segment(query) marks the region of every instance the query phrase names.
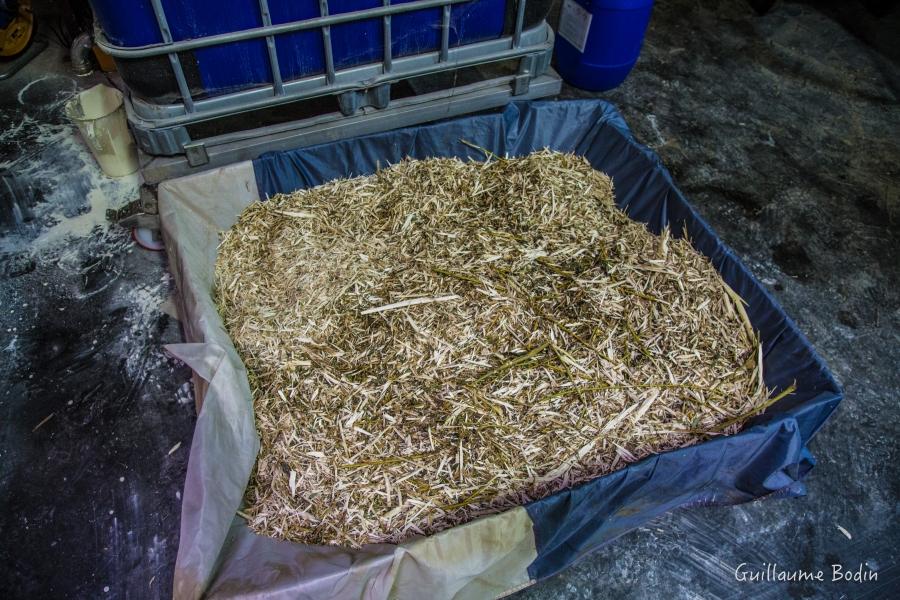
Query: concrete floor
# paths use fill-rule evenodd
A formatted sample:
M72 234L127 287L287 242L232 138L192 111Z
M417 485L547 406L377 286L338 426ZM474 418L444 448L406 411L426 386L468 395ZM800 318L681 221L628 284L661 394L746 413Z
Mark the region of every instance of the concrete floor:
M698 210L794 317L845 388L847 400L811 445L818 464L807 480L807 498L675 511L633 532L557 576L519 593L518 598L728 598L750 596L769 598L888 598L900 581L900 474L897 442L900 320L900 247L896 222L900 215L900 53L896 11L880 19L866 12L848 16L846 7L782 3L760 18L741 0L715 2L674 0L657 5L642 57L630 80L607 96L619 106L639 140L656 150ZM166 313L165 299L172 293L163 254L136 249L126 232L108 224L105 212L135 197L136 178L113 181L102 177L72 128L64 123L61 106L76 87L92 83L68 76L60 48L51 47L24 71L0 85L0 177L18 187L19 213L0 205L0 485L0 596L32 598L169 597L178 535L181 490L194 416L188 369L163 354L160 344L180 340L179 324ZM737 582L733 570L743 562L759 569L771 562L786 570L830 570L833 563L878 571L877 582L802 584ZM566 88L568 98L584 94Z
M900 390L900 242L897 222L900 217L900 66L897 53L900 35L889 42L870 21L852 21L882 52L852 36L845 27L813 7L785 2L761 18L740 1L715 3L677 1L657 4L640 62L627 83L606 96L618 105L637 138L657 152L693 205L777 298L822 355L847 394L838 412L810 444L818 464L807 479L808 497L796 500L762 501L735 507L680 510L646 525L557 576L517 595L520 600L546 598L894 598L900 578L900 447L897 442ZM830 580L832 563L879 570L878 582L842 584L739 583L733 573L741 562L764 570L764 563L777 563L780 570L823 569ZM895 11L892 28L900 33L900 19ZM586 95L569 89L566 96Z
M166 314L164 302L173 291L162 253L144 251L133 244L129 232L107 222L107 212L137 197L138 175L113 180L102 175L74 128L65 121L61 108L74 89L98 83L103 77L72 78L61 47L51 46L22 72L0 85L0 219L0 481L0 598L170 598L180 516L180 499L195 416L188 369L165 355L160 344L181 341L180 324Z

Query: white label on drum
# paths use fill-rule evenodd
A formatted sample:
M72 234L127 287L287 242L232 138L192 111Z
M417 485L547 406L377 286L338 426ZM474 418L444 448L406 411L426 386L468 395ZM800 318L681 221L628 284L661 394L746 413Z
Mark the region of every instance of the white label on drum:
M592 19L592 14L578 3L574 0L564 0L560 16L558 30L558 34L566 40L582 53L584 52Z

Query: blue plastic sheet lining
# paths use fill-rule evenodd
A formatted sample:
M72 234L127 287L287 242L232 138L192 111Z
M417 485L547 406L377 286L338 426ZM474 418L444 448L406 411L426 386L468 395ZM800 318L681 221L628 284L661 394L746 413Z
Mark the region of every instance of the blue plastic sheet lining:
M593 167L613 177L617 203L631 218L644 223L656 234L668 225L676 237L686 231L696 249L709 257L726 282L746 301L749 318L763 341L765 383L778 392L795 383L798 389L755 418L737 435L717 438L695 446L653 456L615 472L525 506L532 520L538 557L527 569L531 580L546 578L630 530L675 507L700 504L735 504L770 495L800 496L806 492L801 480L815 463L806 445L843 398L841 389L794 322L688 203L656 155L636 142L615 106L600 100L575 100L509 104L503 111L377 134L325 145L266 155L254 161L254 170L261 197L318 185L336 178L365 175L404 158L453 157L483 159L485 155L462 143L462 139L501 155L520 156L545 147L586 156Z

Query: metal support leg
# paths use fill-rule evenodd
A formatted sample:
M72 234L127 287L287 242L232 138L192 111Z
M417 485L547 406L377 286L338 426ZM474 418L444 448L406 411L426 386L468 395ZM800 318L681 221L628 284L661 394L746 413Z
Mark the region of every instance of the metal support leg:
M192 113L194 110L194 103L177 53L172 52L167 55L169 60L187 113ZM173 40L162 5L161 0L150 0L161 34L164 43L171 44Z
M265 38L266 42L270 67L272 74L274 94L279 96L283 96L285 92L278 60L274 36L270 35ZM262 21L264 26L268 27L272 26L271 15L268 4L268 0L259 0L259 5Z
M383 43L384 47L383 56L383 73L390 73L392 66L392 42L391 19L390 15L383 16ZM390 6L390 0L383 0L383 5L386 7Z
M445 62L448 60L449 52L449 33L451 10L451 6L446 4L443 8L441 30L441 43L440 56L439 58L440 62Z
M335 69L333 59L333 51L331 37L330 26L325 25L322 29L324 52L326 71L326 85L333 85L335 80ZM329 13L328 4L328 0L320 0L320 12L322 17L327 17Z
M512 46L514 48L520 47L523 27L526 0L517 0L517 9L514 33L513 37Z
M536 57L532 55L520 58L518 71L512 82L513 90L513 95L517 96L527 93L529 90L530 83L535 74Z

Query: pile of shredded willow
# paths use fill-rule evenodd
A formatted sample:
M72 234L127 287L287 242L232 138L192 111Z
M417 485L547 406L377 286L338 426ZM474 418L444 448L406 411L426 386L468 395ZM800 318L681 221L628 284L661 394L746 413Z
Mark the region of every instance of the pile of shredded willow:
M580 157L545 150L522 158L488 157L486 163L453 159L407 160L366 177L340 180L250 205L223 238L216 267L218 308L249 373L261 448L242 512L257 533L305 543L357 546L372 542L398 542L520 505L614 470L646 456L738 430L743 421L775 401L763 384L758 344L739 297L725 285L707 259L666 230L658 237L614 207L612 181Z

